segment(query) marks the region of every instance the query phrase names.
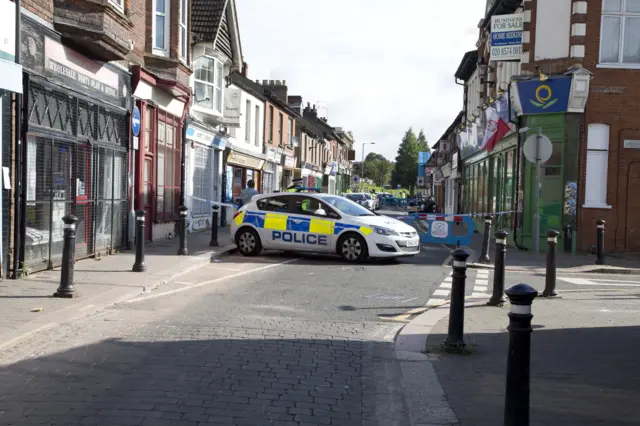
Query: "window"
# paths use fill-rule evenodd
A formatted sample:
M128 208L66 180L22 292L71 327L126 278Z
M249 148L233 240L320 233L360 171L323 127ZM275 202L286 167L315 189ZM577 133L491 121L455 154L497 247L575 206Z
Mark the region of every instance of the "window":
M327 217L336 218L340 217L333 209L326 204L319 200L315 198L311 197L300 196L296 196L292 198L291 212L295 214L314 216L318 216L325 217L322 215L316 215L315 212L320 209L324 210Z
M604 124L589 124L588 128L587 145L586 179L585 190L585 203L584 207L599 208L609 208L606 201L608 164L608 156L610 129L608 125Z
M195 77L195 106L204 109L211 110L222 115L222 92L223 66L218 60L203 55L194 61Z
M278 144L281 145L283 144L283 114L281 113L279 113L278 132L277 141L278 139Z
M273 128L274 114L274 110L273 106L269 105L269 115L267 133L267 141L272 142L273 142L272 137L273 139Z
M257 201L257 206L260 210L285 213L289 211L289 197L280 196L276 197L268 198Z
M187 49L188 43L187 26L187 22L188 17L187 15L188 11L187 4L187 0L180 0L180 11L179 34L179 57L183 59L187 59Z
M255 126L255 146L260 146L260 118L261 114L260 113L260 109L259 105L255 105L255 121L254 119Z
M600 62L612 64L627 64L640 65L640 0L603 0L603 6L601 30Z
M214 200L214 195L215 187L211 185L213 173L212 149L196 144L194 147L194 166L192 182L193 186L192 215L211 215L211 210L208 202L203 200Z
M252 142L251 141L251 101L247 99L245 109L245 141L248 143ZM257 128L257 123L256 126Z
M124 0L109 0L110 3L115 6L118 10L123 11L124 9Z
M156 168L156 220L167 220L176 219L178 212L180 182L181 144L180 135L179 120L170 115L158 110L157 129Z
M288 118L288 126L287 143L289 147L292 147L293 145L293 121L289 116Z
M152 36L153 40L153 54L164 56L169 56L169 45L170 29L169 25L170 19L170 0L154 0L154 16Z

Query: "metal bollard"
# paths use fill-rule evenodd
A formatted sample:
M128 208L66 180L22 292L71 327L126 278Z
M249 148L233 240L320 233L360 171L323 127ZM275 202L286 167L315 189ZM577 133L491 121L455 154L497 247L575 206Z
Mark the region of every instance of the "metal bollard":
M217 205L212 205L212 220L211 239L209 244L210 245L208 246L215 247L219 246L218 239L218 214L219 206Z
M507 329L509 333L509 343L507 361L504 426L528 426L530 410L530 366L532 321L531 306L538 292L527 284L516 284L505 291L511 303L511 308L509 314L509 325Z
M462 249L456 249L451 254L453 258L452 290L451 297L448 330L448 334L446 339L443 343L444 350L448 352L460 352L466 345L463 340L464 318L465 287L467 264L466 262L470 254Z
M508 235L508 232L501 230L495 233L496 241L496 254L494 271L493 288L492 296L487 305L494 306L500 306L504 305L505 301L503 294L504 293L505 273L505 261L507 244L506 240Z
M136 272L142 272L146 271L145 258L144 232L145 228L145 210L137 210L136 213L136 218L135 251L135 261L131 271Z
M597 223L597 259L595 263L597 265L605 265L604 254L604 234L605 220L598 220Z
M487 264L485 263L490 263L489 249L490 235L493 217L488 214L485 218L485 224L483 240L482 251L480 258L478 259L478 263Z
M545 288L542 294L543 297L554 297L558 295L556 288L556 249L559 232L555 230L548 230L547 235L548 246L546 270Z
M186 220L187 222L187 216L188 208L182 204L179 209L180 213L179 226L179 249L177 253L179 255L188 255L187 243L186 239L187 227Z
M573 237L572 228L570 224L567 224L564 228L564 252L567 253L571 253L572 251L573 242L572 241Z
M73 281L75 257L76 225L78 218L75 216L70 214L63 217L62 219L64 223L64 237L60 284L53 296L53 297L66 298L72 298L76 296Z

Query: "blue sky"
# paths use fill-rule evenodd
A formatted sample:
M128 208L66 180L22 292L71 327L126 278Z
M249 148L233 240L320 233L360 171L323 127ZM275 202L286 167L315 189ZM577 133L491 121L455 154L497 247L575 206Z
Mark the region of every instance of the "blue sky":
M290 95L302 95L303 101L318 104L321 115L327 115L330 124L353 131L356 139L357 160L361 160L361 142L376 142L376 146L368 145L365 150L378 152L393 160L404 132L411 126L416 132L423 128L431 145L435 143L462 108L462 88L454 83L453 75L466 51L474 49L478 34L477 25L484 12L485 2L476 0L308 0L236 0L244 59L249 65L249 79L287 80Z

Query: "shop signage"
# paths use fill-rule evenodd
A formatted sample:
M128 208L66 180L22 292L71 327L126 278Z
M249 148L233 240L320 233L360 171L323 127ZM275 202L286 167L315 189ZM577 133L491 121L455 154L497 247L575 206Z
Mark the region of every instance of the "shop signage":
M284 167L289 168L294 168L295 166L295 157L287 156L285 156L284 165Z
M271 162L273 162L275 161L276 151L274 148L267 148L267 160Z
M550 77L543 81L539 79L525 81L521 81L516 83L521 109L523 115L562 113L566 112L568 108L572 78L568 76L562 76L558 77Z
M305 162L304 164L304 168L307 169L312 170L314 169L314 165L311 163Z
M338 165L335 161L331 163L331 168L330 175L335 176L337 173Z
M417 179L417 185L422 187L423 185L424 187L424 177L420 176Z
M213 134L200 129L189 124L186 131L186 138L191 140L205 145L214 147L220 150L224 150L226 145L225 140Z
M234 151L228 156L227 163L247 168L258 170L262 169L264 164L265 160L243 154L236 151Z
M331 174L332 168L330 165L328 166L326 166L324 170L324 174L329 175Z
M640 149L640 140L624 140L624 148L631 149Z
M225 89L224 104L224 110L222 122L223 125L229 127L240 127L241 109L241 90L239 89L229 87Z
M133 135L134 136L139 136L141 122L140 111L138 107L134 106L133 108L131 120L131 127Z
M520 60L522 56L522 47L524 24L524 14L519 13L517 14L492 16L491 21L491 32L490 61Z
M50 38L44 36L45 70L54 75L73 82L91 90L95 91L113 98L119 98L118 88L119 86L119 78L118 74L108 69L103 65L92 60Z
M15 63L15 33L16 11L14 2L7 0L0 0L0 74L3 78L0 82L0 89L2 89L18 93L22 93L22 66Z

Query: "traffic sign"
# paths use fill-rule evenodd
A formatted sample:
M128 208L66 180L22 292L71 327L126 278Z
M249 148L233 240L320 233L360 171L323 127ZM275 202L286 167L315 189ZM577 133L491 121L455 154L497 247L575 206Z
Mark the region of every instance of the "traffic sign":
M131 127L133 135L137 137L139 135L141 126L141 122L140 111L137 106L134 106L132 113L131 120Z
M536 160L544 163L548 161L552 155L553 147L552 143L549 138L544 135L532 135L527 138L523 147L523 153L528 161L535 164ZM536 144L539 144L537 151L537 159L536 156Z
M357 183L359 181L359 177L358 175L354 175L352 179L354 183Z

